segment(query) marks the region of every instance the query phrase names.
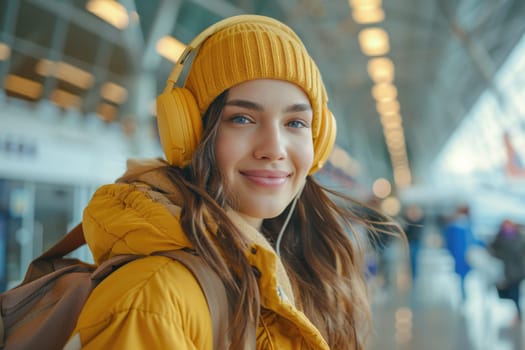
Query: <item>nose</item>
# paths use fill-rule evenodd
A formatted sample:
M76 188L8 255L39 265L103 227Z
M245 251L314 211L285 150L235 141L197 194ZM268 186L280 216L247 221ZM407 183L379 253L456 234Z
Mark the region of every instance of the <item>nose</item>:
M254 154L255 158L259 159L278 160L286 158L286 149L285 138L282 131L278 125L269 125L260 129L259 133L256 137L254 150Z

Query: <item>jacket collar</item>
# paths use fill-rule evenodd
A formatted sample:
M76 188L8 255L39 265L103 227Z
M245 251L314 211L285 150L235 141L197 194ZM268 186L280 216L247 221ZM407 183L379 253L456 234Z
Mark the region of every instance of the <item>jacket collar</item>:
M227 215L232 221L251 243L249 250L245 253L250 264L260 272L259 282L261 287L269 288L275 292L283 300L295 305L293 292L289 278L283 265L272 247L262 233L257 230L246 222L238 213L231 209L227 209Z

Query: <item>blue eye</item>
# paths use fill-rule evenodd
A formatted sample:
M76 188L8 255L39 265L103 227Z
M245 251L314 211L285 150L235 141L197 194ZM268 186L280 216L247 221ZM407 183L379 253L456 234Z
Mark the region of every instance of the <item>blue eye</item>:
M307 127L307 124L304 122L300 120L294 120L286 124L289 126L295 128L303 128Z
M241 124L247 124L251 123L251 121L247 116L241 115L237 115L239 116L234 116L230 118L230 121L234 123Z

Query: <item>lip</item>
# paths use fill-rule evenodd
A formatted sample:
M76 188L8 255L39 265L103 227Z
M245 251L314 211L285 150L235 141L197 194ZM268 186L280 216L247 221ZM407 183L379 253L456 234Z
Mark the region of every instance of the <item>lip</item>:
M270 187L276 187L281 185L285 183L291 175L291 173L284 171L276 170L257 169L253 170L243 170L239 173L251 182L261 186Z

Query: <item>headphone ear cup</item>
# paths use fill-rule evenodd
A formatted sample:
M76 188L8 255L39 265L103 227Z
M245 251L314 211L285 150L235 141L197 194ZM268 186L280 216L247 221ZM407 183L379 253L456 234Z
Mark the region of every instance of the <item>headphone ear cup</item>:
M182 168L191 162L192 155L196 149L202 136L202 121L196 101L193 95L187 88L176 87L169 91L165 91L157 97L157 118L160 140L167 160L169 164Z
M336 135L337 131L336 120L334 116L330 110L326 108L323 108L323 119L320 125L321 125L318 137L314 141L314 150L315 154L313 164L310 170L309 175L311 175L322 168L328 159L335 144Z

